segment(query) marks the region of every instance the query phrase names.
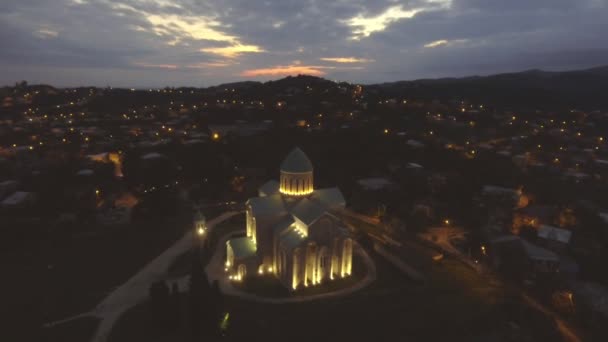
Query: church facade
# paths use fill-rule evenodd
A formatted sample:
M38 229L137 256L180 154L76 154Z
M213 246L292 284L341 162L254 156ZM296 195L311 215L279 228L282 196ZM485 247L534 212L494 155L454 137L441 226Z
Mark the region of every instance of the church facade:
M348 231L332 212L345 207L345 200L339 188L314 189L312 163L302 150L296 148L290 152L281 165L279 181L273 180L266 182L258 191L258 197L250 198L246 203L246 236L227 240L225 265L231 279L238 280L257 274L273 274L287 287L294 289L316 285L336 278L349 276L352 271L352 258L353 242Z

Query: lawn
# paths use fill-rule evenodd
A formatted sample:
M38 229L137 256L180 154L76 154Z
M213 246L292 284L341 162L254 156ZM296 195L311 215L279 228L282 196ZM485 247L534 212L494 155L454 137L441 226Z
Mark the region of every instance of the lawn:
M52 342L87 341L91 339L99 321L95 318L89 317L78 318L78 319L54 326L40 331L40 335L36 339L37 341Z
M181 216L162 222L152 222L113 227L88 226L74 232L51 232L30 238L27 242L3 252L0 264L6 277L2 284L0 316L10 318L10 323L2 331L2 335L8 341L29 341L46 340L39 337L54 334L41 327L44 323L65 318L93 309L95 305L115 287L121 284L153 258L157 256L181 236L191 225L190 219ZM57 341L86 340L82 338L62 338ZM73 330L76 336L82 336L79 326ZM93 321L88 321L87 325L94 325Z

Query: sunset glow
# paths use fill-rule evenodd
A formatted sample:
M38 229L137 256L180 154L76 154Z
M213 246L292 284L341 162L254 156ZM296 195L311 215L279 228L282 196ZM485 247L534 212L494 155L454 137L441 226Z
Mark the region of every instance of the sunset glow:
M278 76L285 76L303 74L311 75L316 76L322 76L327 73L320 69L327 67L319 66L295 65L289 65L287 66L278 66L267 68L253 69L247 70L241 73L241 76L246 77Z

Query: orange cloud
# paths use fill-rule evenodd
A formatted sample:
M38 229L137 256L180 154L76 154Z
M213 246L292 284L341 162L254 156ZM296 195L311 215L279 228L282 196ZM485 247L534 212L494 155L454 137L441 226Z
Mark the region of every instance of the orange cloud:
M340 63L367 63L375 61L373 59L369 59L353 57L322 57L324 58L320 58L320 60L324 61Z
M322 69L326 69L330 67L323 66L305 65L289 65L287 66L276 66L268 68L254 69L247 70L243 71L240 75L246 77L274 76L285 76L303 74L315 76L322 76L326 74Z
M217 48L203 48L199 51L209 53L220 55L227 58L233 58L238 56L244 53L255 53L266 52L263 49L255 45L250 45L237 44L230 46Z

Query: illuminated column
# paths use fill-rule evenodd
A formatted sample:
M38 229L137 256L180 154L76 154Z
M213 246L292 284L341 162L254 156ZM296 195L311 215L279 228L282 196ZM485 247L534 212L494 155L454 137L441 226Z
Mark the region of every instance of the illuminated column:
M280 192L286 195L295 196L301 196L310 194L314 191L313 186L313 172L296 173L292 173L281 171L280 180L279 182L280 186Z
M305 285L309 284L314 285L316 282L316 247L314 244L310 244L307 248L306 258L305 281L306 281Z
M257 224L255 218L256 217L252 217L251 231L252 235L251 237L254 243L257 243L257 237L256 239L257 229Z
M297 287L299 281L298 280L298 275L299 269L298 265L299 249L296 249L293 253L293 258L292 277L292 288L295 290Z
M341 275L342 277L350 275L352 270L352 241L349 237L343 241L342 256L342 266Z
M350 239L348 239L348 243L347 260L347 269L346 271L347 275L351 275L352 271L352 240Z
M249 206L248 206L246 210L246 233L247 237L251 237L252 235L251 231L252 221L251 223L252 219L251 210Z

